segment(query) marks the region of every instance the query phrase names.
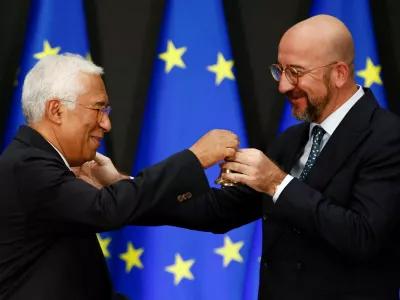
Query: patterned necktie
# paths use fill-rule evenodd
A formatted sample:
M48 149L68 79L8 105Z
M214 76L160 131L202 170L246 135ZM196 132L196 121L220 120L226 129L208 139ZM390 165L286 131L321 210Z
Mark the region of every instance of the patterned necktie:
M321 127L316 125L313 129L312 133L313 139L312 147L307 161L305 166L299 178L300 180L304 180L308 174L320 152L320 145L323 137L325 133L325 130Z

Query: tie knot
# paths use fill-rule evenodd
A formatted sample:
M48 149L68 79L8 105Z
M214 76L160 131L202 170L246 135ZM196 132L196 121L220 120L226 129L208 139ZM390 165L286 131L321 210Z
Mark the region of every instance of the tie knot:
M318 139L322 137L325 133L325 131L322 127L318 126L314 126L313 130L312 131L312 135L314 139Z

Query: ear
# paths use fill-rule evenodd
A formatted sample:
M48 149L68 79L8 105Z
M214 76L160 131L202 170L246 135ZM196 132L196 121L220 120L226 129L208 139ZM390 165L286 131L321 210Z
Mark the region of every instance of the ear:
M59 100L55 99L51 99L46 102L46 116L53 122L57 124L61 124L62 122L62 116L65 110L65 106L61 105L61 103Z
M342 62L338 62L334 69L334 81L335 85L337 88L341 88L347 81L349 74L350 70L348 65Z

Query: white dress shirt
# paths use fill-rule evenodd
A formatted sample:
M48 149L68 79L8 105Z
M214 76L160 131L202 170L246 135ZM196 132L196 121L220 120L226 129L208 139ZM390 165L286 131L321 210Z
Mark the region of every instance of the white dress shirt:
M71 169L66 159L65 158L57 148L51 143L46 139L49 144L56 150L61 157L68 168L70 171Z
M358 90L353 96L334 112L323 121L320 125L326 132L323 137L321 142L320 151L321 151L328 141L330 137L343 119L350 110L360 98L364 95L364 91L361 86L358 86ZM290 173L284 179L281 183L276 189L273 199L274 203L276 202L279 196L284 189L290 182L294 177L298 178L300 175L308 159L311 149L313 140L312 133L312 129L319 124L311 123L309 130L309 138L307 143L304 149L304 153L293 167Z

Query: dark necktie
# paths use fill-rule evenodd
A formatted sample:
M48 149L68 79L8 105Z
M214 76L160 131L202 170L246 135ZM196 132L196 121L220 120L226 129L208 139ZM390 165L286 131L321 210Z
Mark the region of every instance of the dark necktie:
M325 133L325 131L323 128L319 126L315 126L313 129L312 133L313 139L312 147L307 161L305 166L299 178L300 180L304 180L308 174L312 167L320 152L320 145L323 137Z

